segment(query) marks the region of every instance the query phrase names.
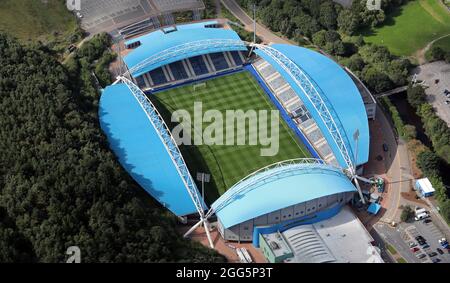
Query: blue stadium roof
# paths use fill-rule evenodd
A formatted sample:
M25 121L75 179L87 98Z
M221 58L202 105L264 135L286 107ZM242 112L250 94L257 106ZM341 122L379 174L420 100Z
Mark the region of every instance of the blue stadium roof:
M219 208L216 214L226 229L238 224L257 217L283 208L314 199L325 196L345 192L354 192L356 189L348 178L342 172L328 165L322 164L294 164L281 167L276 167L256 174L230 188L228 191L212 204L213 209ZM222 204L226 198L242 190L227 201L225 206Z
M176 215L181 216L197 212L173 161L155 129L144 111L129 89L125 84L117 84L106 87L100 99L99 114L101 126L108 138L111 148L118 158L121 164L134 179L139 184L151 195Z
M150 33L127 42L127 44L133 42L140 41L141 45L124 57L124 61L129 69L131 69L146 59L168 49L178 47L181 45L203 40L234 40L241 41L237 33L232 30L228 30L219 28L204 28L202 24L186 25L178 26L176 31L165 33L161 30ZM227 51L242 51L247 50L243 41L237 46L212 45L190 52L180 52L178 55L172 56L148 65L141 69L132 72L132 77L137 77L161 66L177 61L191 57L211 53Z
M328 107L333 107L338 117L333 117L334 120L339 119L344 129L344 133L346 137L346 144L349 148L349 153L353 159L357 146L358 150L357 159L357 164L363 164L368 161L369 153L369 134L368 119L362 98L355 84L346 72L334 61L319 53L305 48L290 45L280 44L275 44L270 46L281 52L291 60L306 73L315 86L325 96ZM257 49L255 52L271 64L286 80L292 87L300 97L318 125L322 130L340 165L345 168L346 164L339 152L338 146L334 143L331 135L326 129L325 123L321 120L320 116L301 89L283 68L263 52ZM360 131L358 147L352 137L357 129Z

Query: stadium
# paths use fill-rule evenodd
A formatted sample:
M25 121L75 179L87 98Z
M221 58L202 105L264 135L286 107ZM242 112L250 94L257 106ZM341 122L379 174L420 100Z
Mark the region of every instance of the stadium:
M282 44L263 45L245 42L231 29L223 28L216 20L167 27L124 41L125 53L123 60L127 70L116 82L104 89L100 101L99 114L101 126L121 164L140 186L172 213L186 220L199 216L200 220L185 235L203 225L211 246L215 246L209 234L212 222L224 241L249 242L260 249L270 262L382 262L379 252L370 244L372 238L346 205L350 202L360 202L362 196L358 181L364 179L357 175L358 169L368 161L370 140L367 114L361 94L351 77L336 63L322 54L305 48ZM171 132L178 123L171 121L171 115L179 108L193 114L195 101L201 101L205 110L214 109L223 112L229 109L277 110L280 117L278 126L279 152L272 156L260 156L261 145L178 145ZM204 180L201 173L206 173L211 178L207 184Z

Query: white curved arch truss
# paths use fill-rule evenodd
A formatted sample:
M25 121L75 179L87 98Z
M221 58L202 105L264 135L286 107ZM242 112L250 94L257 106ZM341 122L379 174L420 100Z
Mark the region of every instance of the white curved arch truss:
M340 168L327 164L322 159L308 158L300 158L296 159L292 159L278 162L262 168L254 172L242 179L234 185L224 194L216 200L215 205L212 206L206 215L207 219L226 206L238 195L248 191L258 184L272 181L275 179L281 178L294 173L303 174L307 174L311 172L311 170L322 170L322 172L329 174L336 174L340 176L347 177ZM273 171L268 174L259 174L271 170ZM281 168L281 170L274 170L272 169ZM234 190L235 187L239 187L238 189Z
M328 107L326 101L326 97L320 93L304 72L291 60L281 52L269 46L260 44L250 44L259 49L280 65L291 77L301 89L312 104L327 128L339 150L346 164L348 170L354 175L355 165L351 153L351 151L348 147L348 140L338 117L334 112L333 106Z
M350 144L340 121L334 109L328 102L326 97L315 86L301 68L281 52L267 45L248 43L240 40L226 39L213 39L211 40L200 40L178 45L167 49L145 59L122 75L118 79L126 84L137 100L159 134L162 141L171 157L200 216L200 221L184 234L185 238L198 227L203 224L211 247L214 247L209 232L208 218L225 206L238 194L248 189L256 183L276 177L279 171L258 178L257 174L275 168L284 167L288 168L283 172L298 170L301 164L308 168L322 169L334 174L345 174L342 169L325 163L323 160L311 158L286 160L259 169L238 182L233 187L237 186L253 177L256 178L235 192L223 194L216 202L220 204L204 212L204 204L199 195L198 190L175 141L163 119L146 95L128 77L139 72L147 67L162 61L185 54L203 54L204 49L212 49L216 52L235 50L240 50L244 47L248 46L259 49L281 66L300 88L316 110L338 148L346 165L346 169L353 180L355 176L356 160L353 160ZM362 199L361 190L357 184L358 190Z
M148 97L140 90L141 89L128 79L120 76L119 81L125 83L146 114L155 129L156 129L159 136L171 158L197 210L200 215L204 216L203 204L200 198L197 187L190 174L186 164L178 147L176 142L171 134L169 129L162 117Z
M208 49L212 49L216 52L235 50L240 50L246 47L244 42L240 40L230 39L209 39L207 40L202 40L194 41L183 44L178 45L164 50L160 52L149 57L133 67L127 71L132 75L139 72L147 67L159 62L164 61L177 56L185 54L194 54L199 51L203 51Z

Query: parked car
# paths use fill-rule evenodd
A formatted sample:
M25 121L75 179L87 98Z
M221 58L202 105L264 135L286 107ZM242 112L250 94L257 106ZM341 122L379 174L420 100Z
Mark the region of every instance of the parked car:
M426 212L418 214L415 218L416 221L422 220L430 217L431 216L427 213Z
M430 246L425 242L422 246L423 249L429 248Z
M388 145L384 143L382 146L383 147L383 151L387 152L388 150Z
M428 254L429 257L433 257L437 255L437 253L436 252L432 252Z
M420 254L416 254L416 257L419 259L421 259L425 257L426 255L422 253L418 253Z
M433 258L432 261L434 263L439 263L441 260L438 258Z
M430 219L425 219L424 222L426 224L432 222L432 220Z
M443 254L444 254L443 250L439 248L436 249L438 253L442 255Z
M409 247L412 248L417 246L417 243L415 242L411 242L413 241L409 242Z
M417 241L424 241L425 243L426 239L420 235L415 238Z
M416 252L420 250L418 247L413 247L415 248L411 248L411 252L415 253Z
M441 246L445 248L448 248L449 246L449 244L447 240L445 239L447 238L441 238L443 239L439 239L438 241Z

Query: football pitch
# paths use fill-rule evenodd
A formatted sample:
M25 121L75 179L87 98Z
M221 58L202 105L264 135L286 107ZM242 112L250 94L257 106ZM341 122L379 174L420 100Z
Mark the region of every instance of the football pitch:
M211 173L211 182L205 185L205 199L210 203L216 199L234 184L251 173L265 166L284 160L311 156L304 145L295 135L278 113L279 127L279 152L273 156L261 156L260 149L269 147L265 145L250 145L246 141L245 145L204 145L181 145L180 148L193 177L196 178L198 172ZM276 110L276 108L249 72L241 72L204 81L206 84L200 83L187 85L156 93L150 97L161 113L171 129L177 124L170 124L172 112L181 109L186 109L194 118L194 102L202 102L203 112L214 109L225 115L226 110L241 110L245 111L252 110ZM203 130L210 124L204 122L202 126ZM276 133L269 128L269 136ZM248 132L247 130L245 140L248 141ZM245 127L248 130L248 122ZM236 128L234 129L237 138Z

